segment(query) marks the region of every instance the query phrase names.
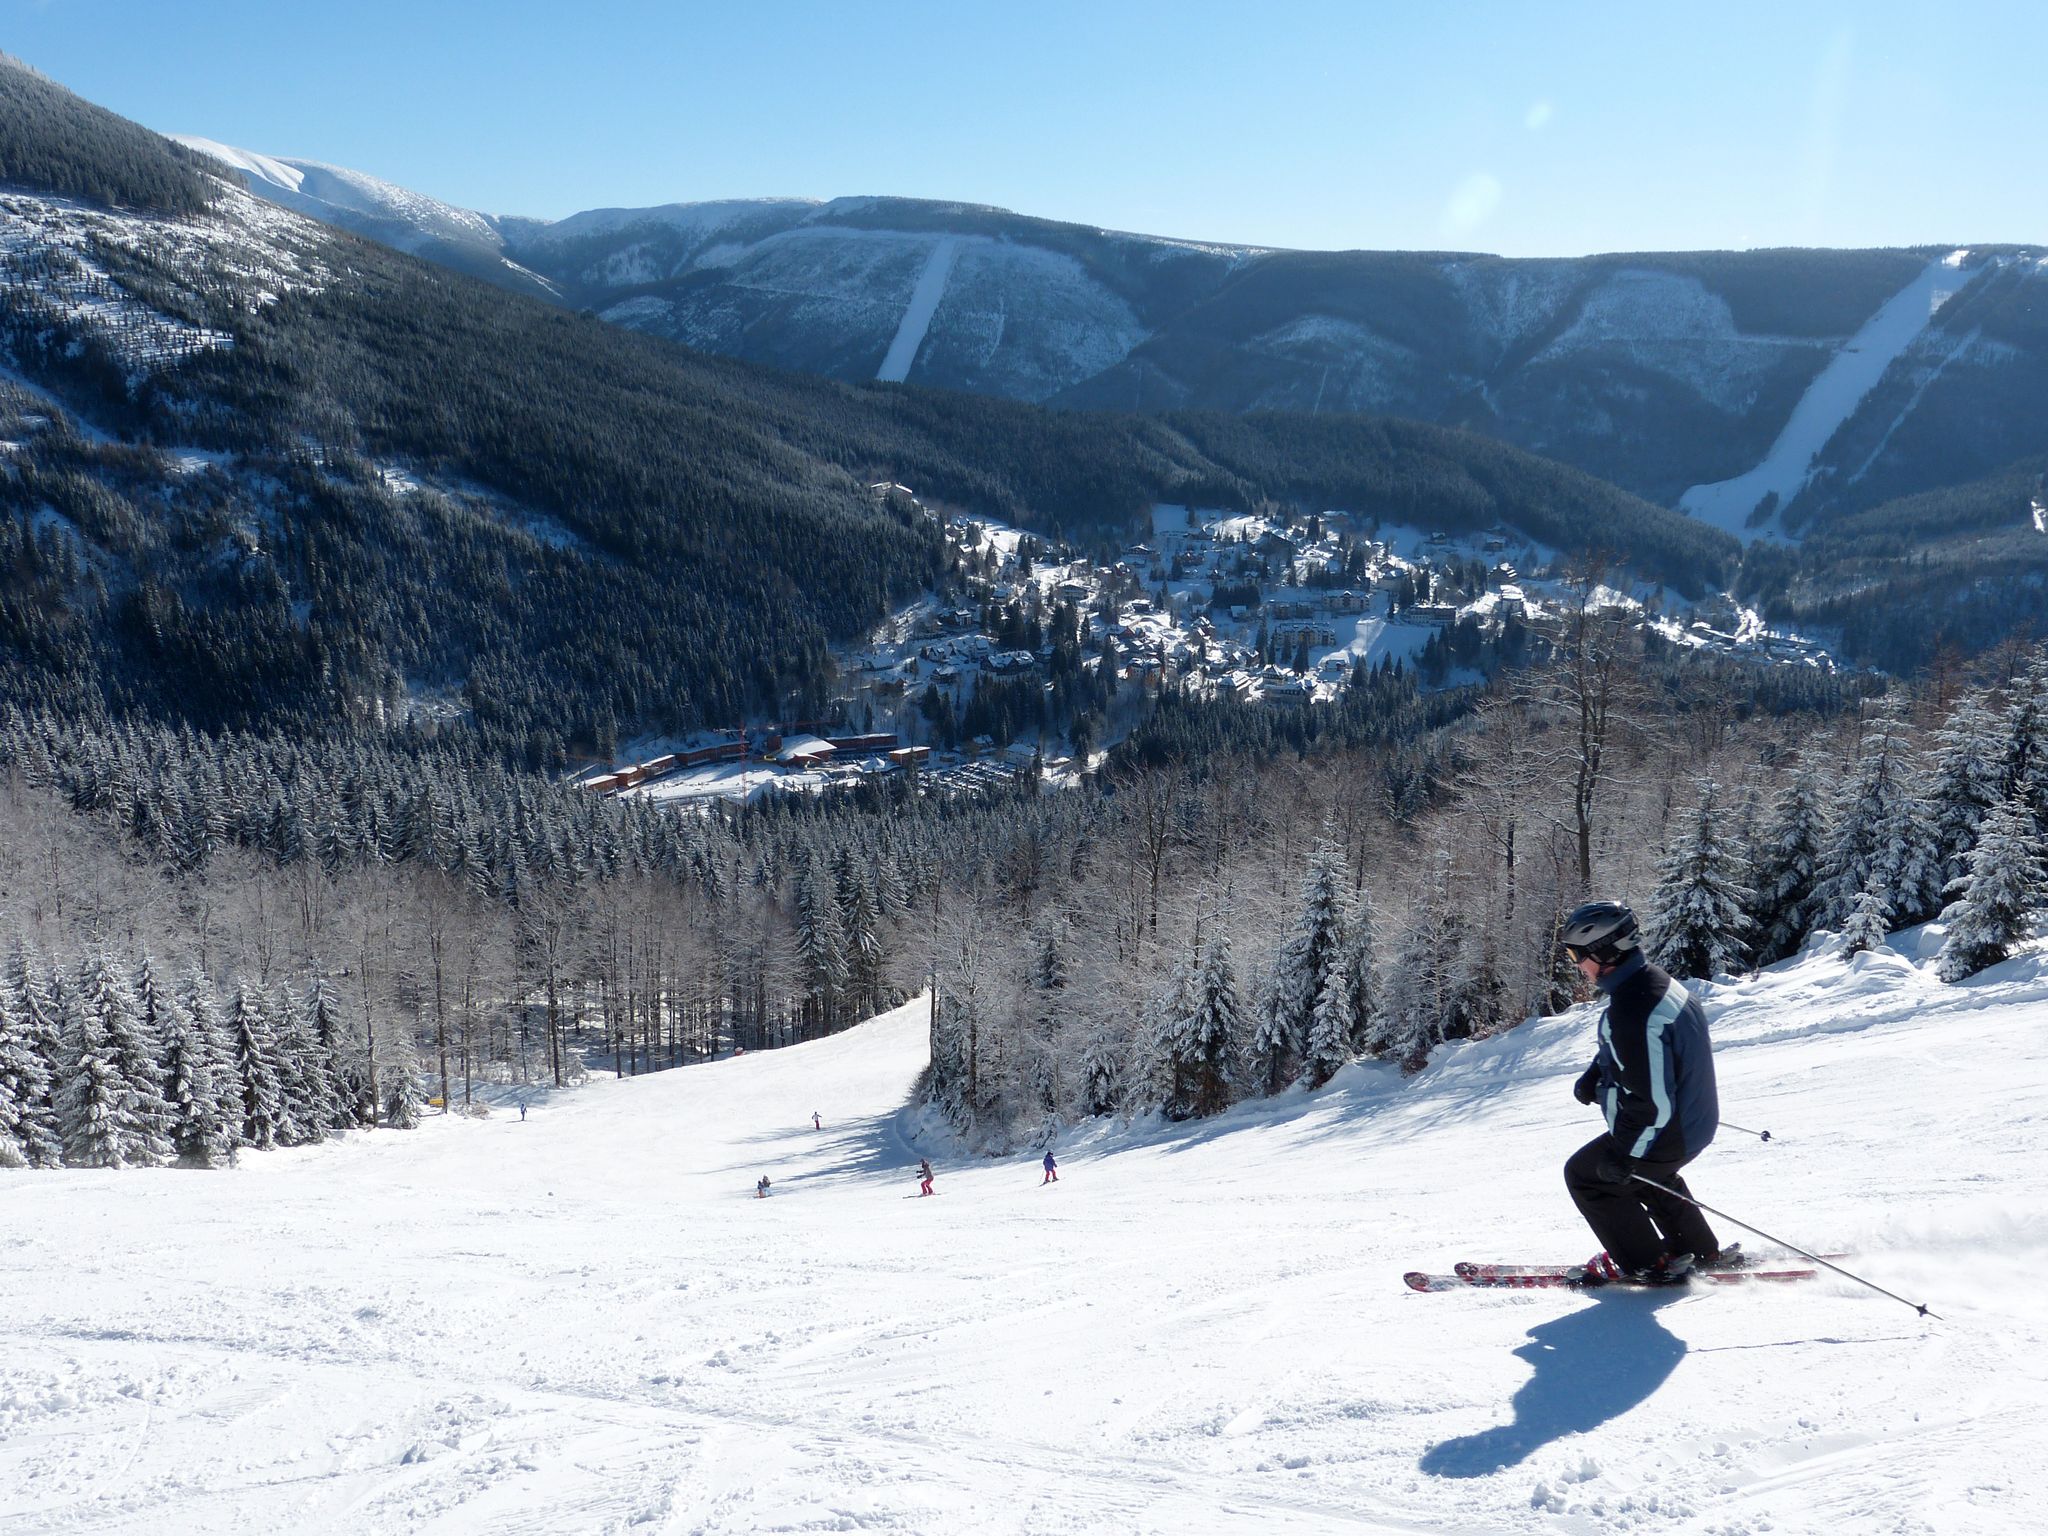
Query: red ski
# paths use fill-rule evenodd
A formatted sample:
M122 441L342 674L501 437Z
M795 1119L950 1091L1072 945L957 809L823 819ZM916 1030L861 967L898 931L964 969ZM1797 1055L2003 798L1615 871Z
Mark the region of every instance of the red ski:
M1460 1262L1449 1275L1409 1272L1402 1278L1411 1289L1423 1292L1449 1290L1462 1287L1519 1289L1556 1288L1578 1290L1617 1284L1632 1289L1656 1288L1625 1281L1588 1281L1583 1264L1524 1264ZM1771 1261L1742 1253L1737 1245L1731 1245L1713 1266L1693 1269L1688 1277L1724 1284L1750 1281L1785 1282L1815 1278L1821 1271L1787 1261L1787 1267L1764 1268ZM1847 1256L1838 1254L1823 1257L1838 1258Z
M1568 1271L1553 1273L1507 1273L1484 1277L1407 1272L1402 1279L1411 1289L1426 1292L1465 1288L1590 1290L1612 1288L1644 1290L1665 1288L1623 1280L1590 1283L1576 1265ZM1761 1268L1730 1271L1698 1271L1687 1278L1719 1283L1808 1281L1821 1273L1812 1268L1770 1270Z

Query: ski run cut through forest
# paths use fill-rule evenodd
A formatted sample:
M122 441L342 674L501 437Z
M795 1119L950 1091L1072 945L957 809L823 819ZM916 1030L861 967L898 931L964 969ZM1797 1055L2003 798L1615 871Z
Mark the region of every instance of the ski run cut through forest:
M958 1155L914 1090L929 1047L922 999L821 1041L540 1096L530 1105L249 1156L228 1172L64 1170L9 1178L0 1280L0 1527L10 1532L1324 1532L2017 1533L2048 1529L2048 1497L2033 1474L2048 1406L2048 963L2032 949L1954 985L1936 978L1939 924L1850 955L1835 936L1743 982L1695 983L1716 1040L1724 1115L1773 1139L1726 1133L1688 1172L1697 1196L1934 1307L1934 1321L1830 1274L1799 1284L1411 1293L1400 1276L1469 1260L1577 1260L1590 1250L1558 1168L1599 1123L1570 1093L1593 1048L1593 1006L1438 1050L1416 1077L1374 1062L1195 1123L1097 1121L1055 1143L1060 1181L1047 1183L1036 1148L1001 1160ZM944 1198L916 1197L923 1155ZM1724 1226L1760 1257L1783 1251Z

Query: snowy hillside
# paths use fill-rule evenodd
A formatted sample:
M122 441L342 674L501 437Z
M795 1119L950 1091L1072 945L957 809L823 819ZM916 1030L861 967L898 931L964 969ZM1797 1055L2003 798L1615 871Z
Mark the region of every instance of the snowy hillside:
M108 271L109 254L150 251L187 268L246 282L255 305L268 306L284 294L316 292L332 279L321 252L326 240L320 227L294 218L262 200L223 186L210 216L190 220L97 209L69 200L22 194L0 194L0 278L23 333L16 343L62 330L84 332L105 346L123 370L131 390L153 374L205 351L231 347L234 339L224 331L201 326L138 297Z
M363 172L306 159L270 156L194 135L170 135L175 141L235 171L249 190L290 210L523 291L559 296L553 284L504 255L505 239L488 216L441 201Z
M1387 413L1475 428L1739 532L1767 493L1783 512L1810 486L1854 507L1980 475L2036 450L2039 399L2048 368L2032 319L2048 260L2032 249L1702 252L1511 260L1481 255L1360 251L1329 253L1218 245L1056 223L985 206L887 197L765 198L587 210L557 221L477 215L354 170L242 151L188 136L181 142L232 164L258 193L371 237L697 348L856 381L880 378L1083 408ZM1986 291L1971 305L1943 306L1972 285ZM1758 516L1773 534L1794 525Z
M1569 1090L1591 1047L1587 1010L1447 1054L1414 1082L1355 1066L1319 1095L1256 1104L1205 1124L1099 1133L1062 1144L1061 1183L1043 1188L1035 1158L960 1163L905 1109L926 1041L918 1004L822 1043L543 1098L523 1124L513 1112L248 1158L237 1172L61 1172L7 1177L9 1245L0 1263L0 1524L10 1530L1196 1532L2025 1532L2048 1527L2048 1497L2026 1473L2048 1398L2048 1305L2029 1269L2048 1256L2048 968L2026 957L1953 989L1936 984L1917 931L1854 961L1815 956L1705 997L1719 1044L1724 1113L1776 1139L1727 1135L1693 1171L1701 1196L1784 1235L1854 1252L1853 1266L1941 1314L1935 1323L1844 1281L1630 1293L1407 1293L1399 1272L1468 1256L1577 1259L1589 1250L1556 1170L1594 1125ZM917 1152L937 1157L939 1199L914 1199Z

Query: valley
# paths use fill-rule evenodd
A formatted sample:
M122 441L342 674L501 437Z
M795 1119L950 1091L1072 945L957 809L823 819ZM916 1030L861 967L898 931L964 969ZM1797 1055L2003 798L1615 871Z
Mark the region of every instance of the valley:
M1934 197L2014 166L2010 129L1923 131L1994 96L1985 36L2024 59L2024 20L1830 36L1774 13L1775 57L1720 15L1584 29L1351 10L1049 27L1029 16L639 8L618 18L271 15L193 15L21 13L110 105L0 54L0 1193L0 1528L23 1531L1168 1533L1302 1531L2022 1536L2048 1516L2023 1467L2047 1393L2039 1094L2048 1077L2048 250L2014 198ZM1253 229L1284 206L1342 250L1188 240L1109 227ZM441 190L491 184L560 217L481 212L365 170L233 144L310 147ZM1557 1287L1472 1286L1460 1262L1574 1266ZM1970 143L1915 192L1916 145ZM1943 89L1872 94L1872 59ZM1776 1277L1713 1267L1738 1240ZM752 196L782 186L934 195Z

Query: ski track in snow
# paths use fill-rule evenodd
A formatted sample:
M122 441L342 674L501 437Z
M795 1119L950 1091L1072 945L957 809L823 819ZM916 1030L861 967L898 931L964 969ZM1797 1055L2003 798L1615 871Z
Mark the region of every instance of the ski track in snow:
M1988 268L1961 270L1962 251L1931 261L1922 273L1885 303L1833 357L1803 393L1764 459L1746 473L1726 481L1693 486L1680 497L1680 509L1747 542L1759 534L1745 522L1765 495L1776 492L1779 507L1789 504L1804 486L1816 459L1895 361L1911 347L1946 302Z
M960 237L944 236L935 244L917 281L891 344L875 376L878 381L901 382L905 380L925 337L963 243Z
M0 1254L0 1530L27 1533L212 1531L375 1532L1090 1532L1887 1533L1970 1536L2048 1529L2048 1499L2030 1473L2048 1400L2048 1301L2032 1272L2048 1250L2048 961L2023 957L1958 988L1932 981L1933 930L1848 961L1823 949L1753 980L1699 987L1718 1040L1724 1112L1775 1141L1726 1135L1690 1173L1701 1197L1791 1238L1855 1251L1852 1266L1942 1315L1934 1324L1844 1281L1662 1293L1406 1292L1399 1273L1469 1258L1576 1259L1591 1250L1557 1170L1598 1124L1569 1094L1592 1044L1590 1008L1450 1050L1412 1081L1374 1064L1197 1125L1083 1126L1060 1143L1062 1182L1042 1188L1035 1152L990 1161L957 1154L908 1103L928 1035L922 1001L826 1041L542 1097L527 1122L503 1113L260 1155L225 1173L71 1171L0 1176L10 1243ZM942 1199L909 1199L918 1149L934 1153Z

